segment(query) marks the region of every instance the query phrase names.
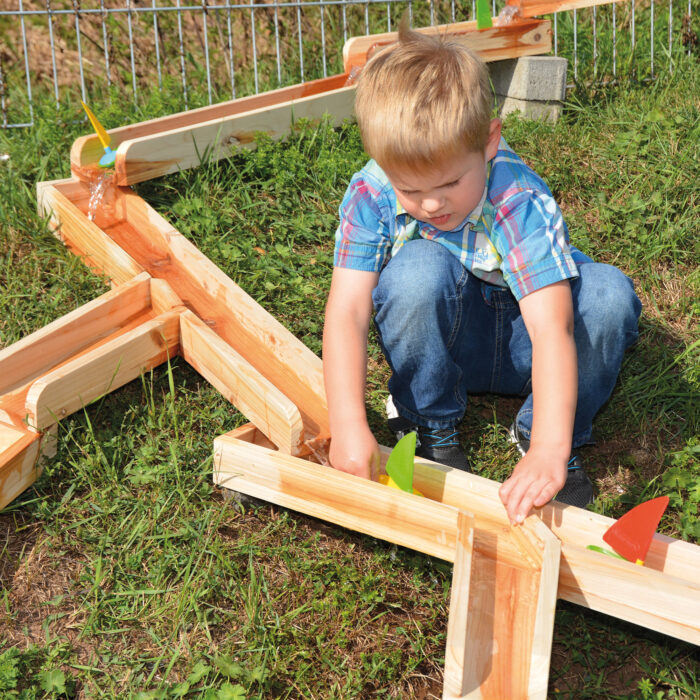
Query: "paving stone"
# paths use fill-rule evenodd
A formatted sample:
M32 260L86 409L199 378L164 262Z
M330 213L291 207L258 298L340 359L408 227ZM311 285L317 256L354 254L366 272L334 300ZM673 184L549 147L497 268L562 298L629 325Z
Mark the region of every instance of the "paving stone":
M561 57L547 56L530 56L489 63L489 68L496 95L523 100L536 100L540 101L563 100L566 94L567 59Z
M509 113L519 111L523 117L530 119L550 121L557 121L561 115L562 109L562 104L558 101L522 100L510 97L497 96L497 100L499 108L499 116L504 117Z

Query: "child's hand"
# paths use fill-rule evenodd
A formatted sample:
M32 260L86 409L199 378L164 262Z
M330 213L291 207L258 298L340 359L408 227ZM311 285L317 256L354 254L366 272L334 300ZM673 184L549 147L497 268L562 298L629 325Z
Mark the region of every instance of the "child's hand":
M567 472L567 459L545 448L531 445L528 451L515 468L510 478L503 483L499 490L499 494L512 524L522 523L529 513L532 507L541 507L550 501L565 484Z
M345 430L334 433L330 444L329 459L332 466L338 470L366 478L377 479L379 471L379 449L378 444L366 423L352 426L345 426Z

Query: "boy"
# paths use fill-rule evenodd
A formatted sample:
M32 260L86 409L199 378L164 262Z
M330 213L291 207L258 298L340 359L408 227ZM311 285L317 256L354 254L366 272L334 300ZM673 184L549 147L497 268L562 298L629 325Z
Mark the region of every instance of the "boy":
M381 345L392 372L389 403L398 414L389 424L400 432L415 427L419 442L418 455L464 470L471 468L456 438L469 393L492 392L527 396L510 432L524 456L499 491L511 522L522 522L533 506L541 506L553 498L582 506L593 501L593 487L573 449L590 442L593 417L613 390L625 349L635 341L641 305L628 278L612 266L595 263L569 245L567 228L547 186L501 139L501 121L491 118L493 98L485 65L464 47L411 31L402 24L397 47L380 53L364 67L357 88L356 113L365 148L372 160L353 177L341 206L333 275L326 312L323 357L331 430L330 462L335 468L365 477L376 474L379 447L368 426L364 404L367 332L373 308Z

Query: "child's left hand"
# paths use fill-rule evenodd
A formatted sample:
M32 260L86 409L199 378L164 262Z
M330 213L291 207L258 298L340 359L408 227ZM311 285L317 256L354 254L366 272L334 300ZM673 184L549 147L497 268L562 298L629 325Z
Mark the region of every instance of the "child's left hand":
M513 471L512 475L503 484L498 491L512 525L522 523L529 513L532 507L541 507L550 501L565 484L567 472L567 457L562 457L546 447L539 447L531 444L527 454L522 458Z

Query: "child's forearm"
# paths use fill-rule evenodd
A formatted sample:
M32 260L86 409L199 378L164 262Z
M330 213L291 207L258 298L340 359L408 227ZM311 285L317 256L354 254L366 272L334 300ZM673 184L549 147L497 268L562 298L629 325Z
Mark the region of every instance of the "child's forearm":
M521 310L532 344L533 424L527 453L516 466L510 478L501 486L500 494L511 522L522 522L532 507L545 505L563 486L566 479L566 467L571 447L578 386L576 348L573 333L573 312L569 282L561 282L535 292L521 300Z
M546 450L554 456L567 461L570 453L577 397L577 356L573 333L564 328L555 327L538 333L533 343L532 384L533 392L533 419L530 446Z
M364 400L366 377L366 357L367 327L347 323L332 315L327 319L324 334L324 375L326 386L331 434L329 461L334 468L365 478L377 478L379 464L379 454L378 445L368 425Z
M368 426L365 405L365 393L367 362L367 337L372 308L371 292L376 282L377 274L349 270L335 269L326 310L323 347L324 378L328 405L331 440L329 455L331 466L367 478L377 471L379 459L378 445Z
M368 326L352 319L342 318L328 310L324 328L323 355L324 378L328 405L330 426L332 436L349 425L366 422L366 412L364 400L366 381L367 351L366 349Z

